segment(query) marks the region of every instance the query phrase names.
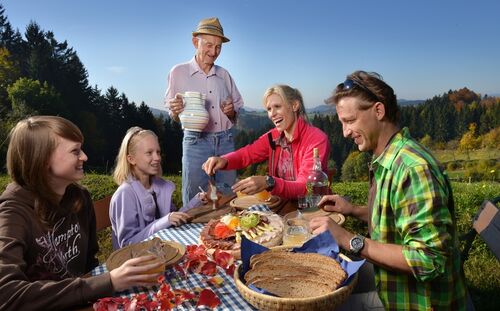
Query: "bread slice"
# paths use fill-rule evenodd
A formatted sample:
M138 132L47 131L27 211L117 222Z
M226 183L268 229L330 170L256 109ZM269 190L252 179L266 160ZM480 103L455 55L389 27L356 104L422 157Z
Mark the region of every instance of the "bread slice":
M256 279L252 284L269 292L277 296L287 298L307 298L325 295L333 291L334 290L323 284L314 280L285 277L287 278L266 278Z
M345 278L345 272L336 260L327 256L315 253L296 253L284 251L268 251L263 253L252 256L250 260L250 266L253 267L260 263L267 262L290 266L306 266L318 269L319 268L326 269Z
M257 277L283 277L288 276L293 277L297 276L298 277L317 280L330 286L330 284L334 290L345 278L343 273L322 267L312 267L304 265L286 265L266 262L262 263L248 271L245 275L245 281L250 282Z
M289 266L275 265L271 263L267 264L267 263L254 268L250 270L245 274L244 278L247 283L250 283L257 278L274 277L296 277L305 278L311 273L314 275L320 274L318 272L305 269L301 267L295 267L291 270Z
M254 266L257 262L276 261L283 261L298 263L305 263L303 262L314 264L315 266L326 265L340 266L340 264L334 259L327 256L315 253L298 253L280 250L277 251L271 250L252 256L250 262L250 266Z

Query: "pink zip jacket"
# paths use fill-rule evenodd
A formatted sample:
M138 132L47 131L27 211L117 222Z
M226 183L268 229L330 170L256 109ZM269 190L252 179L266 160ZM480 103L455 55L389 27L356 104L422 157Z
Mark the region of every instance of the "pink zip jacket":
M268 159L269 174L275 178L275 186L271 193L285 199L296 199L298 196L306 194L306 185L307 177L313 166L313 149L318 148L322 164L322 168L325 173L327 172L327 166L330 150L330 146L327 135L322 131L306 122L304 119L299 117L296 126L291 144L292 148L295 181L291 181L276 177L275 173L278 163L281 150L280 145L276 143L280 135L277 129L273 129L259 137L256 141L235 151L222 156L229 161L226 170L241 169L255 163L261 162Z

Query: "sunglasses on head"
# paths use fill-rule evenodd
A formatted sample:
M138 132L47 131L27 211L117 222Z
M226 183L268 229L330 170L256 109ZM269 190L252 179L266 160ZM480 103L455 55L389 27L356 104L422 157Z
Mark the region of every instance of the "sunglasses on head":
M351 79L347 78L342 84L341 82L341 89L342 91L346 91L350 90L356 86L360 87L361 88L367 92L372 96L378 100L378 96L374 93L367 87L361 83L356 80Z

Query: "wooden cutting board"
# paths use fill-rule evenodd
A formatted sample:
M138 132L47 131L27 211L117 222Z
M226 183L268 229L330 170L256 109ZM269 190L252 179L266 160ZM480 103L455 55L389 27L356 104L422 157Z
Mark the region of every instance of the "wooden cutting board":
M315 217L325 216L329 216L331 218L340 225L342 225L343 224L345 220L345 216L339 213L335 212L331 212L325 211L321 209L316 209L308 211L306 210L301 210L301 211L305 218L309 220Z
M146 241L138 243L129 245L115 251L110 255L106 261L106 266L109 272L110 271L119 267L127 260L136 257L135 254L146 255L141 253L149 245L151 241ZM174 241L161 241L168 247L164 249L170 253L166 255L165 253L167 261L165 262L165 266L170 266L176 263L181 259L185 252L185 246L181 244Z
M238 197L234 199L230 202L230 205L240 210L243 210L248 208L254 205L263 204L267 205L270 209L272 209L281 204L282 200L279 196L271 196L270 200L266 201L262 201L257 198L253 195L247 195L239 197Z
M225 214L233 212L234 208L227 203L234 198L234 194L230 196L222 196L219 202L219 208L214 211L211 203L210 203L203 206L191 209L186 213L193 217L190 222L195 223L207 223L209 220L218 218Z

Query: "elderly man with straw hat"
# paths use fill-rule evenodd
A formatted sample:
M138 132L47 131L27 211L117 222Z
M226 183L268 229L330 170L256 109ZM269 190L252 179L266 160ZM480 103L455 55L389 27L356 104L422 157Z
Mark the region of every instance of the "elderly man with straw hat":
M243 105L243 100L236 86L235 82L227 70L214 64L222 49L222 44L230 41L225 35L218 18L212 17L200 21L195 31L192 32L192 42L195 48L195 56L188 62L176 65L171 70L168 77L168 86L165 99L165 104L171 117L175 120L179 121L179 115L184 109L181 93L188 92L198 92L205 95L205 107L209 115L209 122L201 132L184 129L182 165L182 194L183 204L186 205L192 197L198 193L200 187L207 189L208 177L201 168L206 159L211 156L218 156L235 150L234 146L232 128L236 121L238 112ZM215 182L219 189L229 188L234 182L236 177L236 171L222 171L216 173Z

